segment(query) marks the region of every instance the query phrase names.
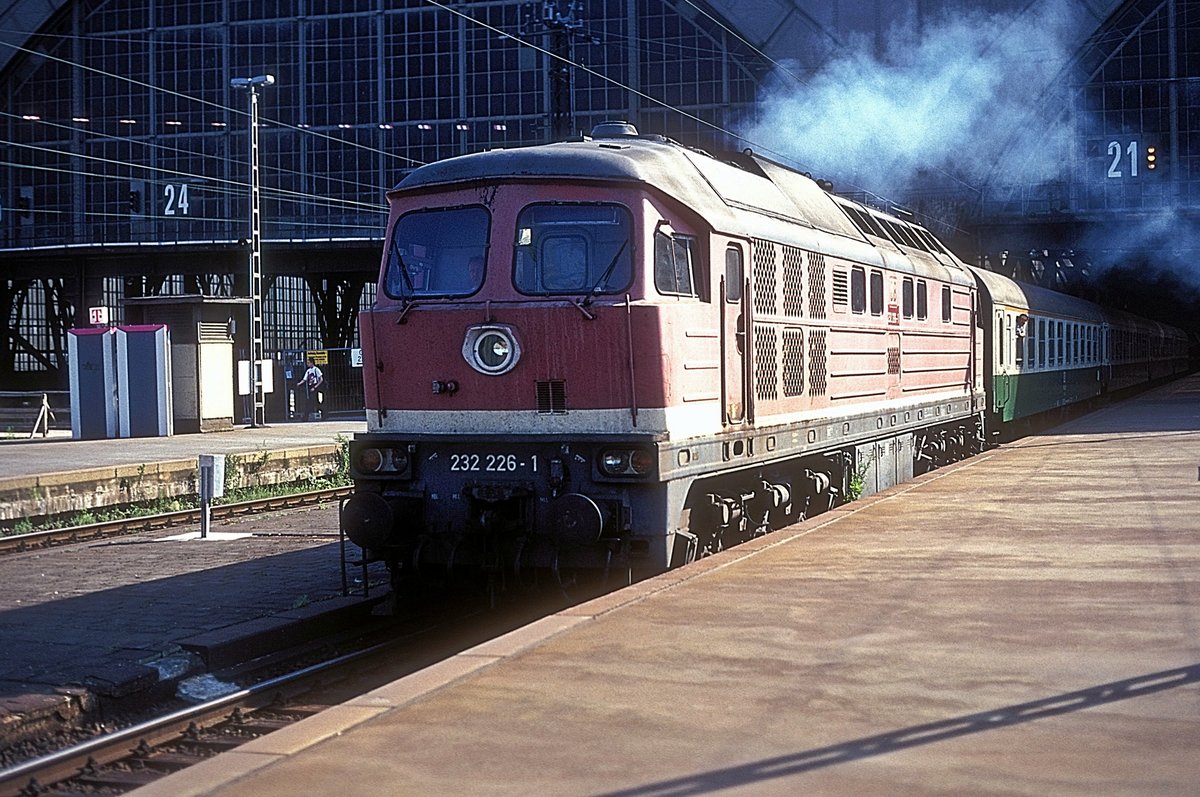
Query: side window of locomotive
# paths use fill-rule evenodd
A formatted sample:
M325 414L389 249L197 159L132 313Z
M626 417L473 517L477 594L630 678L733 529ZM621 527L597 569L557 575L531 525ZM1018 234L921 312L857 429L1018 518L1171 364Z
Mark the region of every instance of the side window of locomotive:
M917 280L916 285L917 291L916 300L917 320L925 320L928 318L928 294L927 283L923 280Z
M726 302L735 303L741 301L743 284L743 267L742 252L739 247L731 245L727 248L725 258Z
M537 295L560 294L600 294L620 292L628 286L632 276L631 218L627 209L622 206L606 204L536 204L525 207L518 216L514 251L514 285L521 293Z
M873 270L870 275L870 293L871 315L883 315L883 310L884 282L882 273L878 271Z
M385 293L393 298L408 298L416 296L465 296L475 293L482 285L491 217L481 206L416 211L402 216L395 225L388 245L384 284Z
M902 296L901 309L903 318L908 319L913 318L914 312L914 283L912 278L904 277L902 283Z
M854 267L851 272L851 308L853 313L864 313L866 309L866 277L865 270L860 267Z
M952 319L952 299L951 288L948 286L943 286L941 290L941 314L943 323L949 323Z
M706 293L703 289L703 276L700 272L695 237L674 233L670 234L660 229L654 234L654 249L655 261L654 270L655 286L659 293L668 295L689 296L707 299Z

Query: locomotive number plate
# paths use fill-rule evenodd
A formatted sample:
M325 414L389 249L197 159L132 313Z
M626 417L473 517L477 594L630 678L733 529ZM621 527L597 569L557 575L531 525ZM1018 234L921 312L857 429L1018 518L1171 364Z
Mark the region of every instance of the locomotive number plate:
M537 456L531 456L527 459L514 454L494 453L451 453L450 458L450 472L457 472L513 473L528 469L531 472L537 472Z

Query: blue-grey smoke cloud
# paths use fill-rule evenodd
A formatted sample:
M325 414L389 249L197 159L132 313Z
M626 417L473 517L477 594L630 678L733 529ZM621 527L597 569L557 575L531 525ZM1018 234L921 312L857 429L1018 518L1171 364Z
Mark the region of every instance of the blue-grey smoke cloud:
M1000 169L1005 182L1037 182L1054 179L1066 165L1065 151L1072 132L1055 89L1063 87L1060 76L1078 42L1078 10L1061 0L1031 4L1021 13L1003 14L961 10L916 30L911 24L896 24L888 33L881 53L873 41L854 41L798 86L796 66L779 72L759 106L757 116L739 128L749 146L781 155L813 174L831 179L840 187L885 193L903 190L922 169L976 186Z

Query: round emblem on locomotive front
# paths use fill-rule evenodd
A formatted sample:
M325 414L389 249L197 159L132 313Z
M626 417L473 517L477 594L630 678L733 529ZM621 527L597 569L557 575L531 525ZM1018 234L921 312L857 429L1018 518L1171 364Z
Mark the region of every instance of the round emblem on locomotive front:
M495 324L468 328L463 347L463 355L468 364L478 372L488 375L501 375L513 369L519 360L521 352L514 330L510 326Z

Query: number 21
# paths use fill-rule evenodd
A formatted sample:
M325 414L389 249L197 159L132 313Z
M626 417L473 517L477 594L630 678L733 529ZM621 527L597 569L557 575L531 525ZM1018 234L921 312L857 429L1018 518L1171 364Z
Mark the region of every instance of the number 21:
M1119 166L1122 153L1120 143L1116 141L1113 141L1108 144L1108 154L1113 158L1107 172L1108 178L1121 178L1123 174ZM1129 158L1130 166L1130 177L1138 177L1138 166L1137 153L1138 147L1136 141L1131 141L1126 149Z

